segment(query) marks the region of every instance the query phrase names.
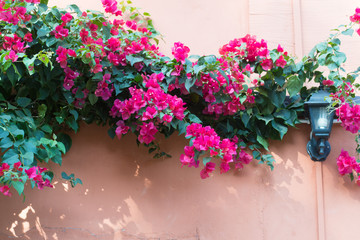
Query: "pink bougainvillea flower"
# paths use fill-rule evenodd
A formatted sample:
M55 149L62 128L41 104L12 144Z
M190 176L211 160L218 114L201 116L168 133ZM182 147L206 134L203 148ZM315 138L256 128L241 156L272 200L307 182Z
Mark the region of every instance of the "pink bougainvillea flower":
M65 13L67 14L62 15L61 19L63 22L63 26L64 26L69 22L71 21L73 17L72 16L70 13Z
M63 39L68 36L69 32L69 30L65 28L64 29L62 25L58 25L55 29L55 38L63 40L61 39Z
M356 8L355 13L354 15L350 16L350 21L356 23L360 23L360 8Z
M22 170L23 172L23 168L21 168L22 163L20 161L16 163L14 163L14 169L16 169L16 170L21 172Z
M137 25L136 21L128 21L130 20L126 21L125 25L129 28L135 31L137 29Z
M32 34L30 33L26 33L24 37L24 40L27 42L32 42L33 41Z
M72 49L67 49L67 54L72 57L76 57L77 56L76 52Z
M37 169L35 166L30 168L26 170L25 169L25 173L28 175L29 179L32 179L36 177L37 175Z
M357 32L360 37L360 27L357 31Z
M157 115L157 111L155 107L151 106L149 107L147 107L145 112L144 112L142 117L141 120L144 121L152 119Z
M200 175L202 179L205 179L209 177L209 173L213 172L215 169L216 164L212 162L207 162L209 163L206 163L205 167L201 170Z
M285 50L281 47L280 43L277 48L278 53L279 52L283 52Z
M277 59L275 65L276 63L276 66L283 68L285 67L287 63L286 60L285 60L283 55L282 55Z
M332 86L334 83L334 81L330 80L323 80L322 83L323 85L328 86Z
M107 47L113 52L117 51L120 47L121 42L120 41L119 39L115 38L111 37L113 38L108 39L107 44L108 42Z
M172 116L168 114L164 114L164 115L162 119L164 122L169 123L172 121L173 117Z
M10 190L9 186L5 185L0 187L0 192L4 194L6 196L11 196Z
M341 153L337 159L337 163L339 172L341 175L352 173L354 167L357 163L356 162L355 157L351 157L347 151L345 151L342 149Z
M346 103L341 105L337 110L336 108L336 114L339 118L341 120L341 124L345 129L346 130L351 132L352 133L356 133L359 131L360 127L360 105L355 105L351 107L348 103Z
M6 61L7 60L11 60L13 62L17 61L18 57L18 55L14 52L16 51L11 50L8 55L5 56Z
M123 134L124 136L130 129L130 127L125 125L125 122L121 120L120 120L116 123L117 127L115 131L115 132L117 136L119 140Z
M176 60L177 61L182 63L183 65L185 62L185 60L188 56L189 51L190 53L190 49L182 43L180 42L176 42L175 41L174 46L172 49L172 53Z
M144 122L142 126L140 126L140 130L138 138L139 142L147 144L150 144L154 139L155 141L155 135L158 131L156 127L153 122L147 123Z
M273 67L273 61L270 59L266 59L264 60L263 60L261 64L262 68L266 71L271 70Z
M117 1L115 0L101 0L102 3L105 9L105 12L110 13L111 13L117 16L121 16L122 14L122 13L119 9L118 11L117 5Z
M3 164L0 166L0 176L3 176L5 171L8 171L10 168L9 164L5 163L1 163Z

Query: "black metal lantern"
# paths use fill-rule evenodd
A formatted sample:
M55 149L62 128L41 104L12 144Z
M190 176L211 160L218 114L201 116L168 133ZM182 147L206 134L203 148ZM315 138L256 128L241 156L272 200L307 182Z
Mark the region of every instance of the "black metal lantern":
M328 92L324 90L320 90L312 95L308 102L305 102L305 105L308 109L309 117L311 125L312 130L310 140L307 145L307 151L313 161L324 161L330 153L331 148L329 142L327 141L330 136L330 134L332 127L334 115L334 111L329 111L329 106L331 103L331 99Z

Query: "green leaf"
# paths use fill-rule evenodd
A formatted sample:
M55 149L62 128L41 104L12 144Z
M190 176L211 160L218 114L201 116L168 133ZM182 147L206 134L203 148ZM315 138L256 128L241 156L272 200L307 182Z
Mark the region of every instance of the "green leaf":
M141 62L145 59L141 57L137 57L132 55L127 55L126 57L127 61L129 61L132 67L135 63Z
M26 107L31 103L31 99L23 97L19 97L17 100L17 104L21 107Z
M50 159L55 163L60 165L61 167L62 162L62 158L60 153L57 154Z
M352 28L349 28L349 29L342 31L341 34L351 36L353 35L354 31Z
M49 37L48 39L47 37L46 43L47 47L50 47L55 44L58 40L54 37Z
M82 15L82 12L77 5L73 4L69 5L70 8L71 9L77 13L78 15Z
M196 78L192 77L194 78L188 79L186 79L185 82L185 87L190 93L190 88L195 84L196 80Z
M52 129L50 126L51 125L46 124L42 126L41 129L42 130L47 133L52 133L53 130Z
M93 105L98 101L98 98L95 94L91 93L90 95L89 93L88 99L89 97L90 104Z
M316 49L320 52L321 52L327 49L327 42L324 42L320 43L316 45Z
M7 149L13 146L13 141L8 137L3 138L0 142L0 148L3 149Z
M64 154L66 153L66 149L64 144L61 142L57 142L58 149Z
M75 121L77 120L79 115L77 111L73 109L69 111L74 117Z
M15 188L14 189L18 192L19 196L23 193L24 189L24 182L18 181L12 181L11 185Z
M267 140L262 137L259 135L257 135L257 140L266 150L270 150L268 148L268 144Z
M190 114L188 115L190 122L197 123L202 123L202 122L197 116L193 114Z
M46 114L47 108L48 107L44 104L42 104L38 106L38 114L40 118L44 118Z
M71 118L66 121L66 122L68 126L72 128L76 133L77 131L79 126L78 125L75 119L73 118Z
M204 166L209 162L210 162L212 158L210 157L204 157L202 160Z
M26 152L26 153L22 155L22 161L24 165L29 166L33 163L34 159L34 153L32 152Z
M9 79L13 87L14 86L15 86L20 76L19 77L18 72L15 66L15 65L10 62L10 65L6 72Z
M286 96L286 91L278 91L274 90L276 91L270 91L269 93L269 97L272 103L277 107L281 107L283 104L285 100Z
M2 158L2 162L8 163L10 165L15 163L19 161L19 157L18 152L14 149L9 149L3 156Z
M204 65L196 65L192 68L194 69L194 73L197 74L201 71L205 69L207 67Z
M26 57L23 60L23 61L25 65L28 70L29 74L31 75L35 73L34 68L34 62L36 58L34 57L30 59Z
M37 31L37 37L40 38L45 36L50 32L47 26L45 25Z
M267 164L271 169L272 170L274 169L274 165L272 164L276 161L275 160L271 154L265 154L267 155L262 155L261 160Z
M69 176L64 172L61 173L62 178L66 180L70 180L72 178Z
M332 60L339 66L345 62L346 60L347 59L345 54L341 52L337 52L335 56L332 56Z
M285 81L285 77L283 76L276 76L275 78L275 82L281 87L284 85Z
M256 115L257 119L262 120L264 121L266 125L271 121L274 119L273 115L268 115L264 116Z
M253 151L252 154L253 154L253 158L259 160L261 159L261 153L258 151Z
M64 92L63 94L68 103L71 104L74 100L74 98L71 92Z
M76 180L74 181L74 185L75 187L78 183L79 184L83 185L83 183L81 179L80 178L76 178Z
M287 133L288 129L287 127L281 124L276 122L277 121L272 121L271 123L273 128L277 130L279 132L280 136L281 140L286 133Z
M288 94L289 92L290 97L297 95L300 91L300 90L303 86L304 82L303 81L299 79L297 75L293 75L288 79L286 89L287 87Z
M68 134L64 133L61 133L57 134L57 139L60 143L61 141L65 147L66 152L68 152L70 149L72 145L72 140L70 136Z

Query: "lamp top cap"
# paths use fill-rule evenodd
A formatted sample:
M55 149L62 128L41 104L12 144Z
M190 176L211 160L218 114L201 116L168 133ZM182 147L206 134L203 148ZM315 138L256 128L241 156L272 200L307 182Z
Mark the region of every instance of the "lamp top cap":
M322 104L326 105L330 103L331 102L330 93L322 89L312 94L310 98L305 104L310 104L308 105L315 104Z

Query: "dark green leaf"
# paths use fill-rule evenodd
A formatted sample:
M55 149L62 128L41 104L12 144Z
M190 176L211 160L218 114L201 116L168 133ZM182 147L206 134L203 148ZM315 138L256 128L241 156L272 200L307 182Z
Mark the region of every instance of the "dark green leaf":
M285 126L275 121L272 121L271 123L273 128L277 130L279 132L281 140L283 137L287 132L288 128Z
M31 99L24 97L19 97L17 100L17 104L21 107L25 107L29 105L31 103Z
M269 97L272 103L277 107L281 107L283 104L285 100L286 96L286 92L284 91L278 91L274 90L276 91L270 91L269 93Z
M91 93L90 95L89 93L88 99L89 97L90 104L93 105L98 101L98 98L95 94Z
M286 88L289 93L290 97L297 95L300 91L300 90L303 86L304 82L303 81L299 79L297 75L293 75L288 79Z
M66 152L68 152L70 149L72 145L72 140L70 136L68 134L64 133L60 133L58 134L57 135L57 140L63 143L65 147Z
M266 150L270 150L268 148L268 142L265 140L267 139L265 139L259 135L257 135L257 140Z
M197 123L202 123L202 122L197 116L193 114L190 114L188 115L190 122Z

